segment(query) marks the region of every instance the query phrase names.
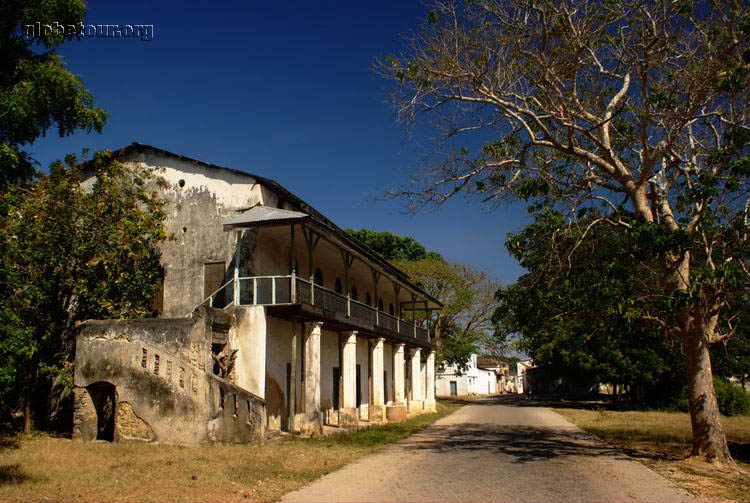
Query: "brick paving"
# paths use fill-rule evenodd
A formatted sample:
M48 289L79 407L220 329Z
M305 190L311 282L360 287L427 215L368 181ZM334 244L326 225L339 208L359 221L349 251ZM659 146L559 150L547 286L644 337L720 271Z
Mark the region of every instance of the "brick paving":
M689 494L647 468L573 425L547 408L524 406L523 402L489 398L464 407L421 432L368 456L284 497L284 502L470 502L505 501L540 502L694 501Z

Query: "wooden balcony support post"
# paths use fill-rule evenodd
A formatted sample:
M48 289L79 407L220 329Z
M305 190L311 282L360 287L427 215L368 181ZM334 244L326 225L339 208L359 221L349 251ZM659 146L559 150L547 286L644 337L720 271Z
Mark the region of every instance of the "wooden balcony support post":
M401 308L399 298L401 287L397 282L393 281L392 283L395 297L395 304L397 311L395 314L396 316L396 330L400 335L400 328Z
M303 225L302 230L308 252L309 279L311 286L311 301L312 305L315 305L315 289L314 266L315 265L314 258L314 253L320 239L322 236L311 229L307 229Z
M417 338L416 321L416 314L415 310L416 300L416 296L413 292L412 295L412 322L414 334L414 338Z
M239 306L240 302L240 295L239 272L239 265L241 253L240 252L240 244L242 231L239 230L235 232L236 236L235 261L234 274L233 302L235 306Z
M290 250L289 263L290 285L290 303L296 304L296 269L297 265L296 254L295 229L295 224L290 224Z
M373 300L375 311L375 317L376 325L379 325L379 306L378 285L381 275L380 271L378 271L374 268L371 267L371 271L373 282L375 298Z
M351 316L350 274L350 270L354 260L354 256L342 248L340 250L345 270L345 283L344 287L346 292L347 304L347 316Z

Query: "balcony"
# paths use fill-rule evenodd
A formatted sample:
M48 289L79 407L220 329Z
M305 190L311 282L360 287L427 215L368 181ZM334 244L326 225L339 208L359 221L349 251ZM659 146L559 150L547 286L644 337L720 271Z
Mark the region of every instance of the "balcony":
M266 306L277 309L273 312L285 313L284 308L297 307L312 315L316 313L327 321L334 321L347 328L370 330L403 341L414 341L424 344L430 344L428 330L338 293L293 275L264 276L240 277L229 281L200 304L222 309L230 305L243 306ZM235 288L235 280L240 288Z

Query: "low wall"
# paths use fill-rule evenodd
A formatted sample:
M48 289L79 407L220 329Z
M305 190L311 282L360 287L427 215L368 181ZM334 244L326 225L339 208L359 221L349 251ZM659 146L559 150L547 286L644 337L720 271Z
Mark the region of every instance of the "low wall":
M74 379L75 410L74 415L74 438L85 440L140 441L185 444L197 444L213 442L245 442L262 439L264 434L265 403L263 399L211 373L211 311L204 309L193 318L129 320L100 320L87 322L77 340Z

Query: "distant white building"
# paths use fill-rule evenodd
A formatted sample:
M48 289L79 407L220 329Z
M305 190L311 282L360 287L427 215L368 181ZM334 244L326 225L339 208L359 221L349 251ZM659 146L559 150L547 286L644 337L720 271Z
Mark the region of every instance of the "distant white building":
M517 362L517 368L516 391L517 393L522 394L520 393L530 392L530 388L527 376L527 372L529 369L536 368L531 360Z
M467 364L467 368L463 370L454 365L442 365L438 368L436 378L436 396L477 395L486 395L498 393L498 389L497 385L498 379L495 371L483 369L477 366L477 355L473 354Z

